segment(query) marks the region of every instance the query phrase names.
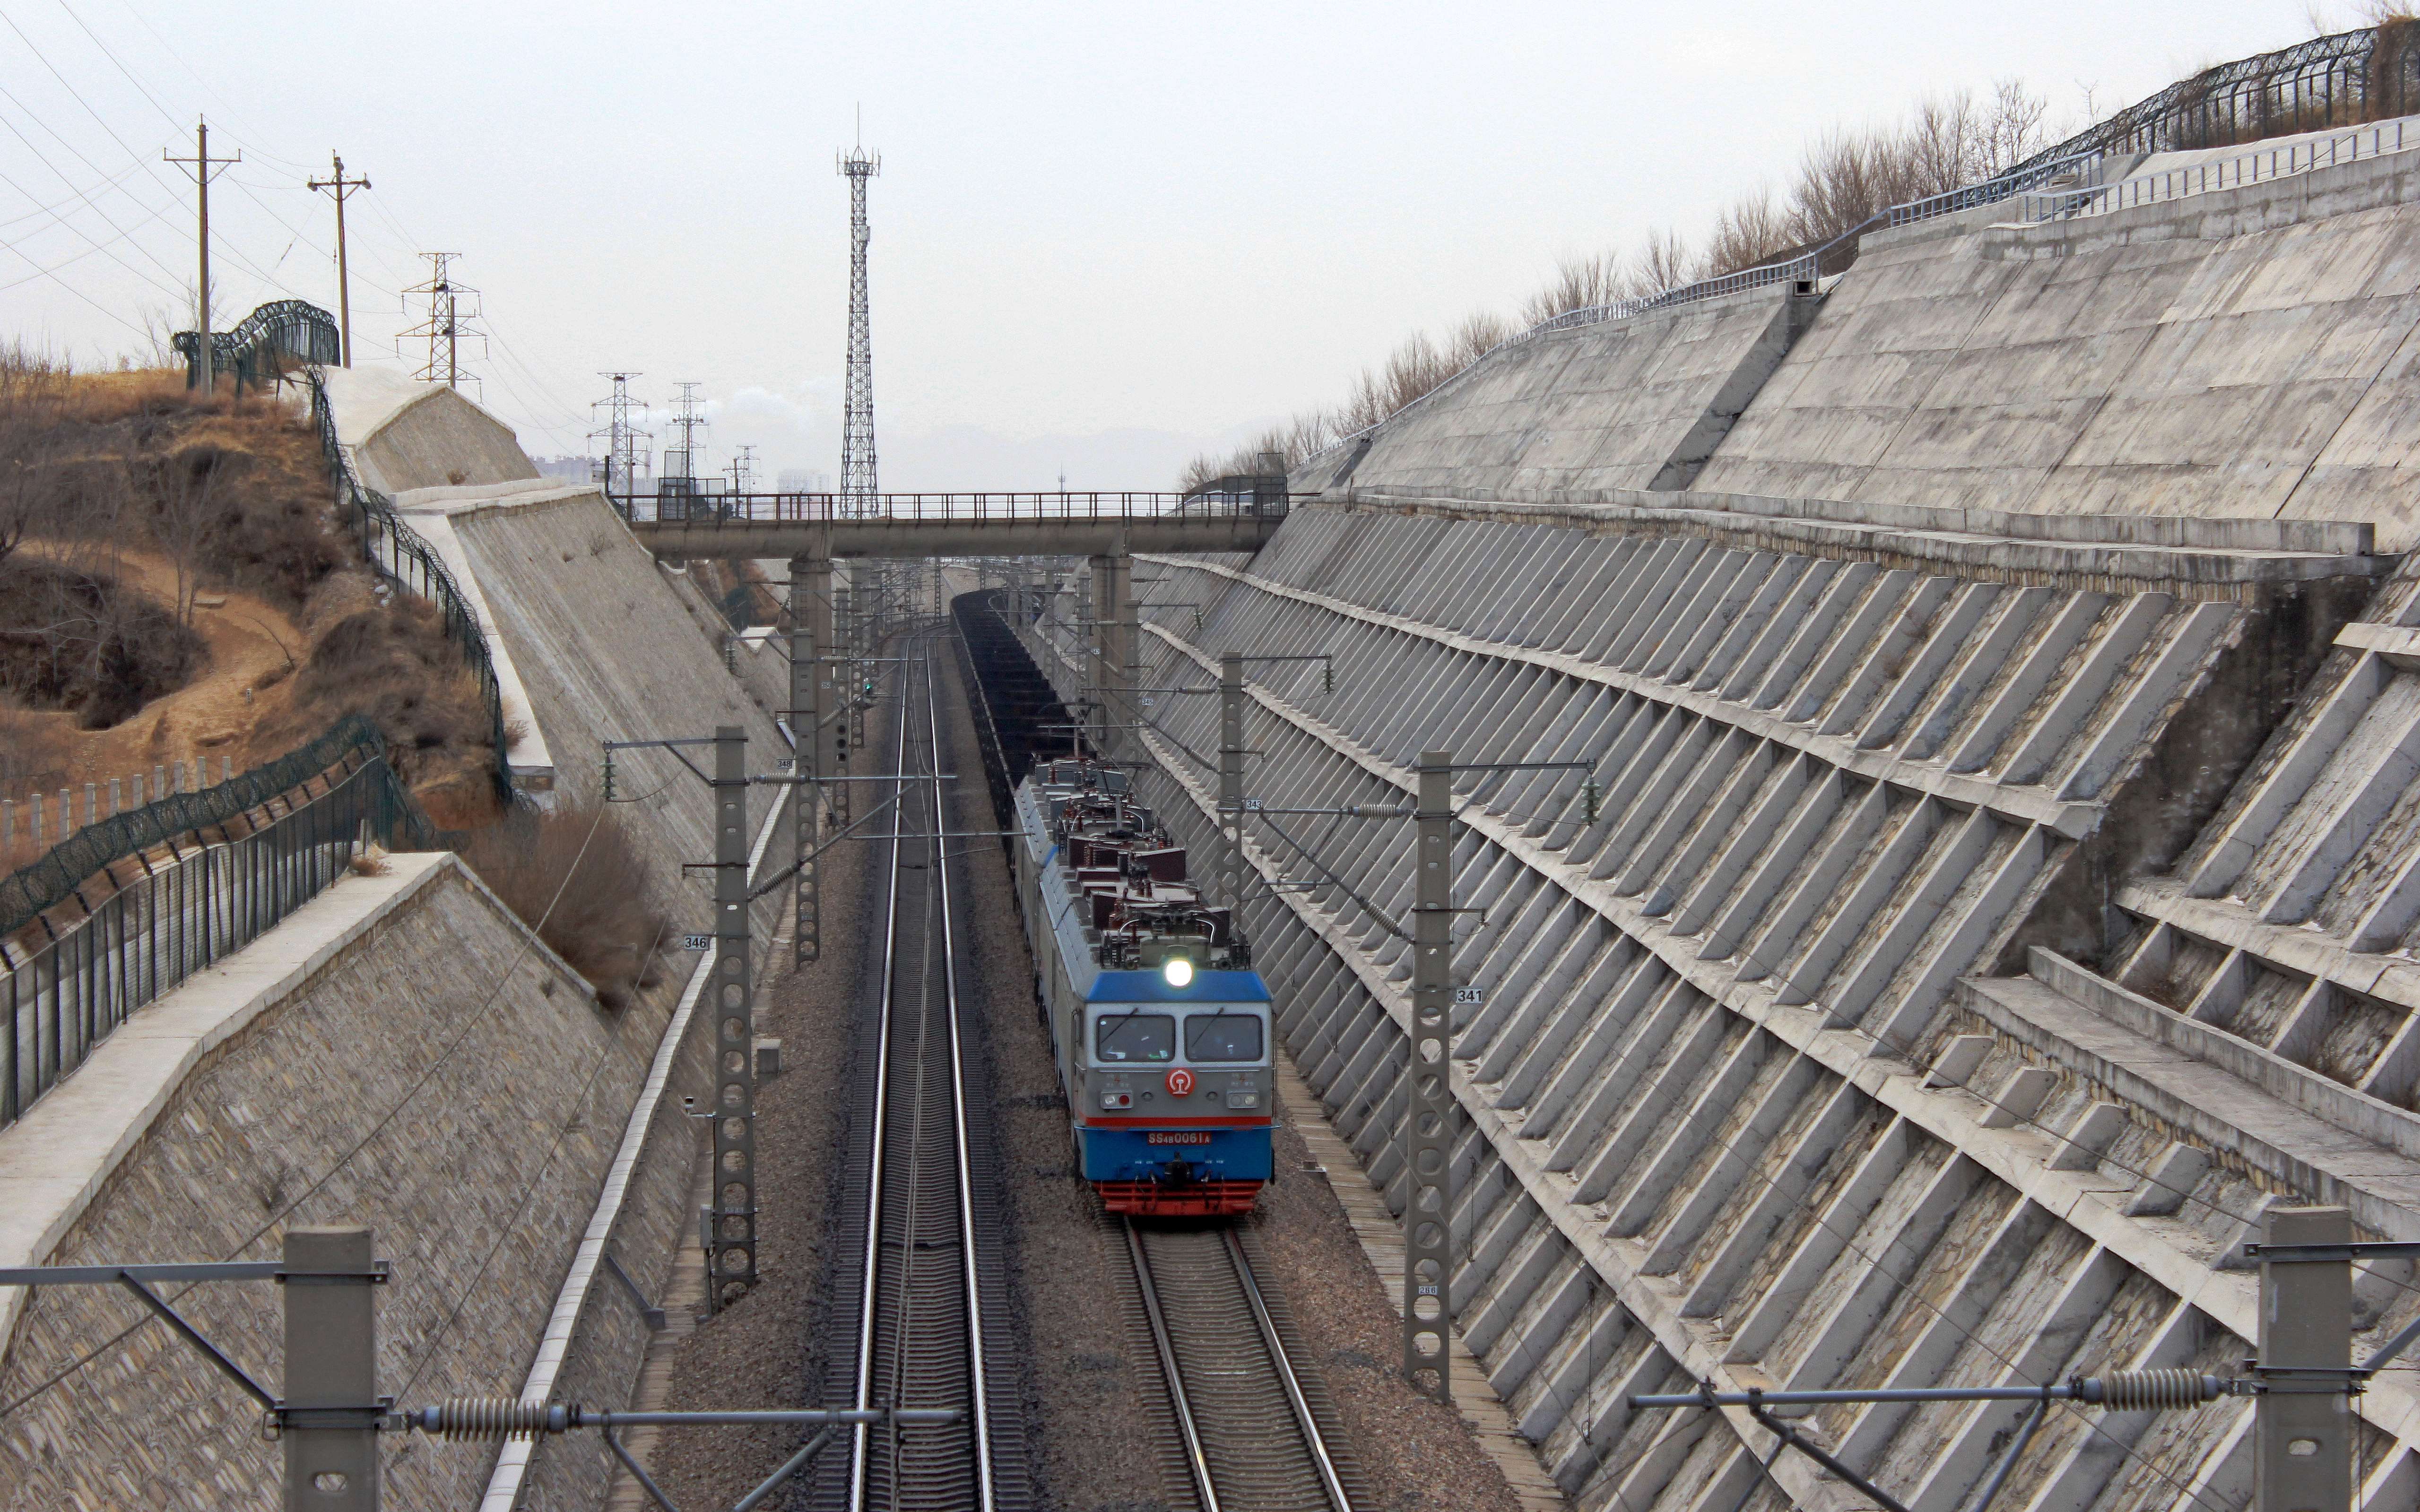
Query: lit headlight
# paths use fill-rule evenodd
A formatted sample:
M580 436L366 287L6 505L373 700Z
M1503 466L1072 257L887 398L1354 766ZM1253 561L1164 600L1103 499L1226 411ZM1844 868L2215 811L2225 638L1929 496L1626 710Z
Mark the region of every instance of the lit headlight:
M1163 967L1164 977L1171 987L1181 989L1187 987L1193 979L1194 971L1191 962L1181 955L1168 959Z
M1101 1094L1101 1105L1106 1109L1119 1109L1132 1107L1132 1093L1123 1091L1111 1091Z

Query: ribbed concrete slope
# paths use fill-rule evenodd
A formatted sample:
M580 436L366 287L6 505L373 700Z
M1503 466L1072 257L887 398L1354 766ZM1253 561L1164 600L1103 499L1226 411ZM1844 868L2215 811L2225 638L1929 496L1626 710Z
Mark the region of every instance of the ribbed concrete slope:
M1602 499L1606 489L1685 487L1782 355L1814 303L1773 286L1613 322L1559 332L1508 347L1387 423L1351 471L1352 487L1368 497L1438 496L1487 501L1566 501Z
M2402 1136L2338 1083L2173 1027L2071 959L2108 949L2102 897L2191 849L2247 764L2380 565L2158 522L2078 522L2076 542L1990 543L1950 515L1865 534L1807 504L1794 523L1685 513L1532 521L1454 511L1301 512L1257 559L1165 559L1153 597L1205 609L1146 614L1144 683L1199 682L1222 650L1336 656L1333 693L1313 663L1254 670L1248 792L1274 808L1404 801L1422 748L1472 762L1591 759L1602 787L1593 823L1576 774L1467 776L1457 870L1457 978L1484 991L1458 1018L1452 1084L1469 1120L1458 1158L1456 1321L1557 1476L1583 1508L1848 1507L1864 1504L1796 1455L1758 1489L1771 1439L1743 1414L1632 1414L1623 1396L1658 1387L2040 1381L2102 1367L2185 1365L2229 1371L2257 1332L2252 1277L2223 1258L2267 1201L2351 1195L2376 1232L2420 1220ZM1293 1057L1399 1210L1411 836L1404 823L1297 819L1254 825L1250 860L1269 888L1248 912ZM1997 1505L2033 1509L2242 1506L2249 1497L2249 1411L2223 1402L2184 1413L2055 1413ZM1914 1507L1947 1512L1967 1493L2013 1411L1952 1406L1820 1412L1807 1427ZM1213 786L1194 759L1218 744L1207 699L1155 709L1146 789L1193 842L1205 841ZM2372 1499L2412 1499L2420 1398L2397 1382L2362 1397ZM2420 1298L2382 1278L2364 1283L2372 1330L2399 1325ZM1078 649L1035 635L1045 661L1072 688Z
M553 754L559 793L592 801L602 790L602 741L711 737L718 723L740 724L749 733L752 769L768 770L789 750L655 564L598 493L591 491L532 505L504 501L453 515L453 523ZM620 810L649 852L651 890L690 929L702 916L702 894L677 869L713 854L712 804L706 786L665 751L632 751L616 756L616 796L641 800ZM771 799L761 796L751 801L752 821ZM686 752L703 767L711 751Z
M1696 480L1712 491L2065 513L2111 513L2372 521L2391 550L2420 539L2411 479L2420 442L2411 379L2420 350L2420 172L2408 153L2054 225L1975 228L1942 224L1873 238Z

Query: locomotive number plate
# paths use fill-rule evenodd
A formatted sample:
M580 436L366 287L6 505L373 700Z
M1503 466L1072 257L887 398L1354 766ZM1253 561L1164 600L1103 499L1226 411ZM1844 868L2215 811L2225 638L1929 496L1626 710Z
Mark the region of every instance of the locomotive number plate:
M1211 1134L1205 1131L1163 1131L1148 1133L1147 1145L1207 1145L1211 1143Z

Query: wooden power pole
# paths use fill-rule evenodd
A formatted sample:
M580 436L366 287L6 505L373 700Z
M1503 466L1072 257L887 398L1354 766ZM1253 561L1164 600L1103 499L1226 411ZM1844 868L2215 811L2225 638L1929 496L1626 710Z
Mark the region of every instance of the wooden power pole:
M313 191L333 191L336 208L336 252L339 285L339 314L341 339L341 363L346 369L351 366L352 352L349 319L349 287L345 219L345 203L351 191L372 187L365 177L347 179L341 157L332 152L334 171L330 180L310 179L307 186Z
M214 352L211 341L209 235L208 187L215 170L240 161L240 152L228 159L212 159L209 153L207 121L197 117L196 156L191 160L173 157L163 150L163 161L189 167L197 184L198 257L197 321L198 346L195 369L199 387L206 397L214 391Z

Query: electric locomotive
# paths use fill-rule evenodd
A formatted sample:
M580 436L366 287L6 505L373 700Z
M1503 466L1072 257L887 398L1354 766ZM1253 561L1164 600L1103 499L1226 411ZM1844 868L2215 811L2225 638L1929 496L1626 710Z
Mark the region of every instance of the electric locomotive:
M1134 802L1125 773L1093 762L1042 759L1016 791L1018 889L1082 1177L1093 1183L1109 1211L1199 1216L1248 1212L1271 1171L1271 1115L1275 1090L1270 997L1229 908L1209 905L1187 876L1186 856L1148 809Z

